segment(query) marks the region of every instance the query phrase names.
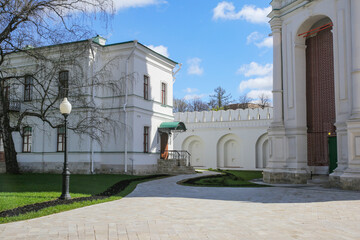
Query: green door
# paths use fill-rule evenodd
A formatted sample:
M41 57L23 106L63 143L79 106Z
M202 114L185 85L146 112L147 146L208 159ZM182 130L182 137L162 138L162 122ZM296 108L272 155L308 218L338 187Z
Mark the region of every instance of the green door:
M337 167L337 141L336 136L330 136L328 137L329 155L329 173L332 173Z

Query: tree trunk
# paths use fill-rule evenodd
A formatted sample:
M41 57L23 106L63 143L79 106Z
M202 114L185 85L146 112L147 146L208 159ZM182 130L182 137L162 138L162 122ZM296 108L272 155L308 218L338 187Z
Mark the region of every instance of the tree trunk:
M7 115L8 114L6 114L1 117L1 121L3 141L5 158L6 170L7 173L17 174L21 173L20 172L17 160L17 153L15 149L15 147L12 136L12 132L10 129L9 119Z

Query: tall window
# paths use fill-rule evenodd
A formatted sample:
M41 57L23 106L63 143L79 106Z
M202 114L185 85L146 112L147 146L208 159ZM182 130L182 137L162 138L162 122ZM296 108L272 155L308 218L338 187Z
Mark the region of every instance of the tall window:
M59 72L59 94L60 98L68 97L68 88L69 72L67 71L63 71Z
M165 105L166 103L166 85L165 83L161 83L161 104Z
M33 81L33 77L29 75L27 75L26 77L25 75L24 90L24 101L31 101L32 99L32 93Z
M144 76L144 99L147 100L149 99L148 95L149 81L149 77L145 75Z
M5 98L8 102L9 100L10 86L9 85L5 85L4 88L4 93L3 91L4 96L4 100Z
M30 127L24 127L23 130L23 152L31 152L32 138L32 128Z
M58 152L62 152L65 151L65 127L60 127L62 128L58 128L57 133L57 150Z
M143 141L144 147L144 153L148 153L149 151L149 128L150 127L146 126L144 128L144 143Z

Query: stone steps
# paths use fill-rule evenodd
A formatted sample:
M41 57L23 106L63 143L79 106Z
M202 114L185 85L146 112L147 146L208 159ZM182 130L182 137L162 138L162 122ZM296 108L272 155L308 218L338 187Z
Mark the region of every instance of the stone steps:
M329 176L327 175L313 175L311 180L310 178L307 182L308 185L312 185L323 186L325 187L329 185Z
M158 159L158 161L157 172L163 174L170 174L174 175L181 174L193 174L195 173L195 169L191 166L186 166L186 160L184 159Z

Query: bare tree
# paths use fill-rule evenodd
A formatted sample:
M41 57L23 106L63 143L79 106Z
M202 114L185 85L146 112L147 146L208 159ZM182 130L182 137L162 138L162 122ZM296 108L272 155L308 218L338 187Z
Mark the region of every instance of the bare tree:
M241 95L239 98L238 108L239 106L239 108L244 109L249 108L249 103L250 103L254 100L246 95L248 94L243 94L245 95Z
M189 111L204 111L209 110L209 105L205 102L203 101L199 98L195 98L189 101Z
M220 109L229 104L232 102L232 98L231 94L226 94L226 90L219 86L215 90L214 88L215 94L211 95L210 96L211 99L209 103L207 104L213 109Z
M189 111L189 105L188 101L187 101L184 99L180 99L174 98L173 103L174 101L173 107L173 111L174 113L179 112L184 112Z
M258 104L263 110L265 107L269 107L270 105L270 98L267 94L263 93L258 96L259 102Z
M88 38L89 32L84 26L88 20L99 14L106 19L112 11L112 0L25 0L14 0L12 1L1 1L0 6L0 123L3 140L6 163L6 171L10 173L19 173L19 168L17 162L16 153L12 136L12 132L19 131L29 117L36 118L49 124L53 127L59 127L59 120L55 112L59 98L58 89L59 76L56 75L63 66L73 66L78 71L78 79L84 79L85 74L81 73L83 68L76 60L85 56L82 54L91 48L91 44L85 43L81 47L77 46L76 51L63 51L59 46L58 54L52 55L42 46ZM27 84L23 81L34 81L29 85L33 86L34 95L36 99L30 103L22 104L21 111L13 111L17 106L17 94L16 89ZM16 56L27 59L32 66L33 74L31 80L25 76L26 67L21 71L11 67ZM74 81L68 90L68 94L74 96L81 96L89 91L90 86L80 86L80 81ZM77 122L77 126L72 126L74 130L86 132L86 125L90 126L97 125L93 118L87 116ZM76 101L79 107L83 105L92 106L85 97L83 100ZM91 81L91 85L97 84L95 76ZM97 116L96 111L92 113ZM15 125L10 124L15 121Z

